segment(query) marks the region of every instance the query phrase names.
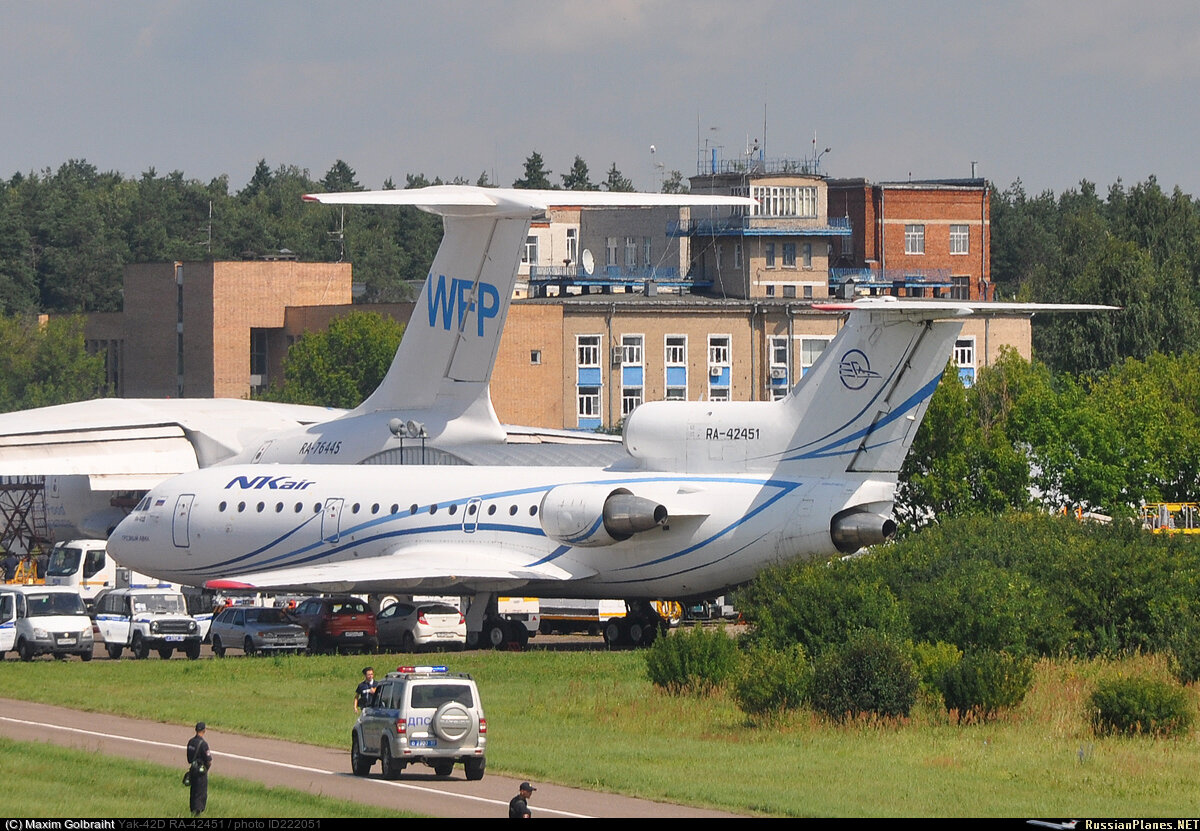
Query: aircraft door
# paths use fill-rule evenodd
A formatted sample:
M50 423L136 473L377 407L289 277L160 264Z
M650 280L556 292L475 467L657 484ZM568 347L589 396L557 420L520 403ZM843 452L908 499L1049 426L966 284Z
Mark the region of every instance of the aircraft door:
M16 612L15 595L11 593L0 594L0 654L13 649L15 644L16 624L15 625Z
M464 511L462 529L465 533L474 533L477 529L480 514L482 510L482 500L478 498L472 498L467 503Z
M183 494L178 497L174 512L172 525L173 541L176 548L188 548L190 544L190 513L194 498L194 494Z
M322 540L328 543L337 543L340 538L340 518L344 499L338 498L330 498L325 501L321 527Z

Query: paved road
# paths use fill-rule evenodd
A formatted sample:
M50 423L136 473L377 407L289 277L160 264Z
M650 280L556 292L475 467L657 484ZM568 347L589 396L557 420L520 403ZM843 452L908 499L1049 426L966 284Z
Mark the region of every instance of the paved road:
M520 780L489 774L481 781L467 782L460 765L450 779L440 779L422 765L406 771L400 781L378 779L378 766L371 778L354 777L348 770L348 752L210 730L205 734L214 753L214 774L258 781L271 786L286 786L328 796L438 817L507 817L507 803L516 792ZM87 712L10 699L0 699L0 734L21 741L44 741L119 757L134 758L170 766L181 771L185 766L184 746L193 733L190 725L181 726ZM534 782L537 789L531 802L535 817L729 817L722 813Z

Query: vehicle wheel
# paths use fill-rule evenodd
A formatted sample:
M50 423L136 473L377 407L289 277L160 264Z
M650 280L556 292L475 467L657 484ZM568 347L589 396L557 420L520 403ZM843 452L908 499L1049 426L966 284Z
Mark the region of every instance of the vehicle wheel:
M34 656L33 648L26 640L22 639L17 642L17 651L21 660L26 662L31 661Z
M120 644L106 644L106 650L108 655L111 660L118 660L121 656L123 648Z
M640 644L643 646L647 647L651 646L660 634L660 625L656 625L652 624L645 627L643 635Z
M509 638L508 626L504 620L493 620L485 623L484 632L484 641L487 646L493 649L498 649L504 646L508 642Z
M399 778L404 767L404 762L398 762L392 757L389 745L386 737L381 737L381 753L380 757L381 767L381 774L384 779L394 780Z
M466 737L474 725L474 720L470 712L461 704L455 701L449 701L439 707L431 720L431 725L437 736L448 742L455 743Z
M446 777L452 775L454 764L452 761L447 763L438 763L434 765L435 774L442 777Z
M352 739L351 753L350 754L352 771L354 775L362 777L368 775L373 764L373 759L364 755L361 750L359 743L358 736L354 735Z
M135 633L131 645L131 651L134 658L139 660L147 658L149 653L149 647L140 633Z
M189 642L183 648L188 659L192 660L196 660L200 657L201 649L201 642L198 640Z
M219 636L214 636L212 639L212 651L215 656L219 658L224 657L225 653L225 647Z
M174 647L161 647L156 650L161 659L166 660L171 658L174 653Z
M635 645L641 644L646 628L643 623L636 621L632 621L628 628L629 642Z
M81 660L85 662L91 661L93 657L93 650L90 649L79 653Z
M486 761L484 757L478 758L469 758L463 761L467 780L470 781L477 781L483 778L486 765Z
M411 632L405 631L402 637L401 646L401 650L406 653L414 653L416 650L414 638Z
M513 625L515 637L514 639L521 650L523 650L527 647L530 635L528 628L522 623L517 623Z
M257 650L250 636L246 636L243 647L244 652L248 657L257 654Z
M604 625L603 636L606 645L610 648L622 645L625 641L627 632L622 618L614 618Z

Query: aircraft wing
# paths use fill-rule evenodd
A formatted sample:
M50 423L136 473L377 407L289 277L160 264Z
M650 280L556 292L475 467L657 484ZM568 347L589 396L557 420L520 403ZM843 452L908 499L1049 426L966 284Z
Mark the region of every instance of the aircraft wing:
M335 418L343 412L324 408L229 399L130 399L108 398L0 414L0 476L63 475L87 475L99 489L145 488L168 476L190 471L225 459L253 445L266 433Z
M581 568L571 571L547 562L530 562L511 550L501 551L490 548L456 545L400 546L381 556L329 562L240 575L206 582L205 588L216 590L280 591L285 590L364 593L371 592L433 590L504 591L519 587L531 581L571 581L593 576L596 572L592 569Z

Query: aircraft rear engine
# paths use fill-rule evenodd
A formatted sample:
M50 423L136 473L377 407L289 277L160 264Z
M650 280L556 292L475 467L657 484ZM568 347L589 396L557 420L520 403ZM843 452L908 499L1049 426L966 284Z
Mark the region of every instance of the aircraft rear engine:
M830 528L831 537L835 546L840 552L848 554L857 551L861 548L885 542L893 538L897 529L896 523L888 517L873 513L861 511L841 512L833 518Z
M635 534L662 525L667 519L667 509L654 501L633 495L629 490L598 485L565 485L552 488L542 500L539 514L541 525L546 534L553 539L576 546L605 546L628 539Z

